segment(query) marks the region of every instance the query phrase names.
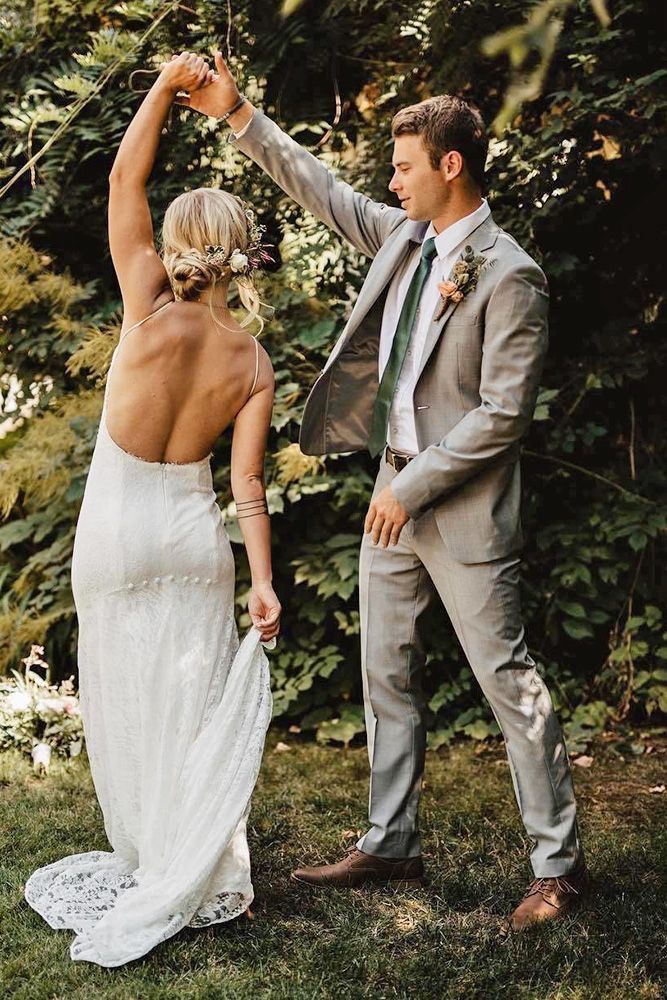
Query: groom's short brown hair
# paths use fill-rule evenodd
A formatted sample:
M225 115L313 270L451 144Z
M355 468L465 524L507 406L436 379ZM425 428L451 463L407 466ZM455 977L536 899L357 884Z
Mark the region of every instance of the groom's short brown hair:
M460 97L451 94L432 97L400 110L392 120L392 136L411 134L421 135L433 168L438 169L442 155L451 150L456 150L461 154L470 175L481 190L485 189L485 166L488 150L488 138L485 126L479 110L471 103Z

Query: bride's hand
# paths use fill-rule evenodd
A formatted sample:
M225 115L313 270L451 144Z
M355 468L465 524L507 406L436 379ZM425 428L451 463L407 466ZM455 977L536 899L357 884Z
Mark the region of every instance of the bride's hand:
M209 68L208 63L201 57L193 53L185 51L178 55L174 54L169 61L160 64L160 75L157 79L170 88L176 95L177 91L184 90L191 94L199 89L204 88L211 83L215 75L213 70Z
M253 624L260 632L262 641L267 641L278 635L280 626L281 605L271 585L267 583L258 585L252 588L248 603L248 608Z
M215 55L216 72L211 74L211 79L206 86L194 93L190 93L188 97L176 97L176 103L183 105L210 117L219 117L223 115L238 102L240 95L237 85L219 50Z

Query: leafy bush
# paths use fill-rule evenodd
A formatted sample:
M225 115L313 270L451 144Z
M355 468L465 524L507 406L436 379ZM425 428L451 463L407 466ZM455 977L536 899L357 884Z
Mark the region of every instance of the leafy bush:
M200 3L196 11L138 0L117 7L61 1L28 9L13 0L0 24L0 45L9 56L0 86L4 107L0 185L25 170L1 200L0 284L3 416L18 419L0 440L0 510L2 667L10 668L32 640L44 643L50 661L66 670L76 651L76 629L68 578L73 533L100 412L101 384L119 326L119 297L105 242L106 180L114 152L138 99L128 89L128 74L184 47L204 52L221 44L248 94L342 176L377 199L388 197L391 114L399 107L440 91L455 90L476 99L489 122L505 107L505 63L482 54L480 42L522 21L525 4L439 2L418 9L408 2L297 4L290 18L255 0L236 3L227 46L226 12L214 2ZM659 557L665 525L665 447L660 406L664 360L664 254L652 250L656 202L665 161L664 37L638 0L616 4L609 27L601 27L586 0L561 5L562 35L545 64L541 96L522 105L490 147L489 194L496 219L542 262L552 286L551 347L531 434L524 450L524 606L529 642L572 734L623 719L649 720L665 707L666 639ZM181 189L210 184L229 187L251 202L279 246L283 265L264 278L263 297L277 309L264 337L276 370L277 393L267 470L274 534L276 585L285 605L284 634L273 661L276 715L345 742L361 719L356 582L359 535L373 480L374 464L364 455L310 461L295 448L302 405L354 301L367 266L358 254L283 196L269 180L227 142L224 126L176 109L163 140L149 192L156 220ZM433 747L462 734L482 739L496 728L440 608L430 618L426 685ZM239 542L229 487L229 438L224 437L214 457L215 481L232 540ZM248 573L238 548L239 609L247 596ZM41 153L32 170L23 168L34 152Z

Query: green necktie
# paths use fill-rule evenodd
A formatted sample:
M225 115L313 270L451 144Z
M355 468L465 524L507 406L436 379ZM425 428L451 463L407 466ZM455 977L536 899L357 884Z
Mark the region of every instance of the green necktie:
M435 238L431 237L423 243L420 262L411 280L401 311L387 364L383 372L374 406L368 445L369 452L375 458L386 446L387 424L397 381L401 371L412 330L422 290L430 271L432 262L436 255Z

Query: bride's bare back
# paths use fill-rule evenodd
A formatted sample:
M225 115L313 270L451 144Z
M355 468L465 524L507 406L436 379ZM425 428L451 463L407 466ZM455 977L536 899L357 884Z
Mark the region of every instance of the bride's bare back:
M107 431L118 446L145 461L182 464L201 460L210 454L218 437L233 421L253 394L261 392L272 374L270 361L263 348L227 314L218 317L229 329L221 329L212 319L208 306L202 303L173 301L162 305L136 330L125 324L128 335L122 333L114 364L113 385L109 387L107 419Z

